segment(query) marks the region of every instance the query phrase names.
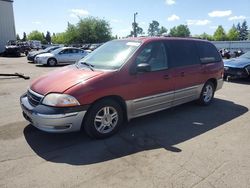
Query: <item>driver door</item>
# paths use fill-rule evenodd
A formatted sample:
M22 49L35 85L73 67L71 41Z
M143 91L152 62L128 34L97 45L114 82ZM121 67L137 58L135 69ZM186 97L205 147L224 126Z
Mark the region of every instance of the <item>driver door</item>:
M168 55L165 46L163 42L153 42L148 44L144 47L136 58L135 62L136 66L140 64L149 64L151 68L149 72L138 72L134 75L131 75L133 85L131 85L130 92L133 92L133 108L131 116L135 117L150 113L171 107L174 95L174 86L172 78L172 72L168 68Z

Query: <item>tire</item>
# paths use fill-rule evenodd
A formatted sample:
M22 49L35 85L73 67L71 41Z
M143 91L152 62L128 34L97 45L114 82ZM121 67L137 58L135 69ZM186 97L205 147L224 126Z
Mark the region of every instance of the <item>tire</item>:
M223 75L223 80L227 80L228 75L226 74Z
M86 132L89 136L94 138L101 139L106 138L116 133L120 128L123 122L123 112L121 106L116 102L114 100L106 99L107 100L102 100L96 103L91 107L90 108L86 115L84 122L83 120L83 125Z
M48 67L49 66L53 66L57 65L57 60L54 58L49 58L47 62Z
M203 88L202 89L199 100L198 99L199 104L204 105L204 106L208 105L212 102L214 97L215 87L213 83L211 81L207 81Z

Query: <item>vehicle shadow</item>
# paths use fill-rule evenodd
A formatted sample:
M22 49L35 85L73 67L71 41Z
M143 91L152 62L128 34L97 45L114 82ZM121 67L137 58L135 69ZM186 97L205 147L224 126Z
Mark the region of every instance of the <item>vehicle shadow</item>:
M229 79L228 82L239 84L248 85L250 85L250 77L246 78L241 78Z
M204 107L199 106L192 102L170 109L139 118L133 120L125 126L123 128L120 132L112 137L102 140L95 140L88 137L82 132L78 133L58 134L51 134L40 131L30 125L26 127L23 132L27 142L37 155L48 161L59 163L65 163L73 165L84 165L102 162L122 157L143 151L163 148L172 152L181 152L182 150L174 146L190 139L191 139L217 127L221 126L227 122L240 116L247 112L248 108L229 101L218 99L216 99L211 105Z
M35 67L44 68L49 68L62 67L70 65L71 64L58 64L55 66L49 66L45 64L46 65L37 64L33 63L37 66Z

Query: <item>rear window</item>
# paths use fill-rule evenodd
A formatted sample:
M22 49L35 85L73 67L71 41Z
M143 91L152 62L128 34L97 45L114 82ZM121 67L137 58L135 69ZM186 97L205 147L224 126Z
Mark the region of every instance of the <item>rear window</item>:
M208 63L217 62L221 61L221 57L214 45L210 43L206 42L198 41L200 42L196 42L196 43L198 50L201 63Z
M169 61L170 67L188 66L189 65L199 64L200 63L198 54L197 49L193 41L183 40L174 40L172 41L166 41L166 48L170 55L169 54L170 63Z

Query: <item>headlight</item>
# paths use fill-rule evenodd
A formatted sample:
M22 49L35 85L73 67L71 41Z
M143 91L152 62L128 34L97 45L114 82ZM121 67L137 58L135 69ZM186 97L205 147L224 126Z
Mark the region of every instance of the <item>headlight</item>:
M50 106L61 107L71 107L80 105L78 101L72 96L65 94L60 94L53 93L46 95L42 102L42 104Z

